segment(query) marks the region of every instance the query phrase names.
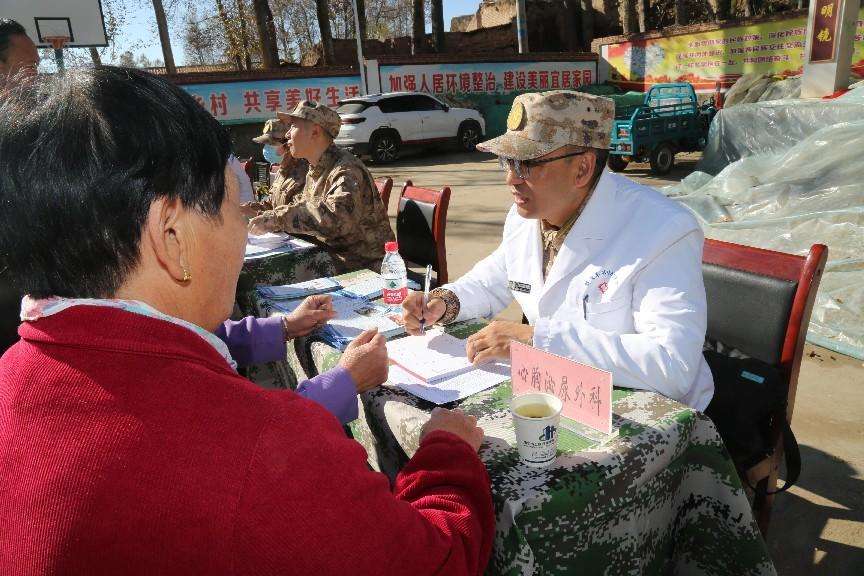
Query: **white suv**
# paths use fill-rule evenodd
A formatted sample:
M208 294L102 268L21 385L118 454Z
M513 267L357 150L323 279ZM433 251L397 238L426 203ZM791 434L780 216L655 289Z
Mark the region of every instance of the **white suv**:
M482 117L476 110L461 108L452 108L432 96L420 93L399 92L364 96L341 101L336 110L341 118L341 127L335 143L359 156L369 156L376 164L397 160L400 150L405 147L438 143L455 142L464 151L473 151L485 132L485 123Z

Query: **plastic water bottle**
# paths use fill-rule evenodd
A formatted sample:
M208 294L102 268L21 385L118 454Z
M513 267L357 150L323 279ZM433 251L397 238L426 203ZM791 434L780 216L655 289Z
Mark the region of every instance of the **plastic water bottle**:
M384 280L383 297L383 301L391 310L396 311L401 310L401 305L407 296L407 275L405 263L398 252L398 242L387 242L385 245L385 254L381 268L381 274Z

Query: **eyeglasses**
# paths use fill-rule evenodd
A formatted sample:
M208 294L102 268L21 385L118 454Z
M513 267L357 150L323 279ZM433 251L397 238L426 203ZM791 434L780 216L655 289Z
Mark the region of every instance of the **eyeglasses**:
M581 150L583 151L574 152L550 158L535 160L521 160L502 157L498 158L501 169L505 171L509 170L513 172L519 179L526 180L530 178L531 168L535 166L553 162L561 159L583 155L591 150Z

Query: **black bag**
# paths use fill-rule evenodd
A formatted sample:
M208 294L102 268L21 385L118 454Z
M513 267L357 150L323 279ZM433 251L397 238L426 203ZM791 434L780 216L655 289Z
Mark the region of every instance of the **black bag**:
M712 350L705 350L704 355L714 379L715 390L714 397L705 412L713 421L738 470L746 470L773 452L774 448L769 441L769 430L772 414L785 411L788 392L781 370L756 359L731 357ZM773 494L788 490L797 480L800 474L801 463L799 445L785 417L783 423L783 442L787 476L784 485L775 491L765 491L749 486L755 492ZM746 476L742 475L742 481L747 482Z

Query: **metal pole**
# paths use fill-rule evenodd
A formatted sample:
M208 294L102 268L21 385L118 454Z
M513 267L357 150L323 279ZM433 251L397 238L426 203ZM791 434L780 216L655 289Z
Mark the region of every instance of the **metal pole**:
M58 49L54 49L54 53L58 71L62 72L65 70L65 66L63 50L62 48Z
M525 0L517 0L517 27L518 49L520 54L528 53L529 51L527 29L527 21Z
M360 20L356 0L352 0L355 24L355 34L357 42L357 52L358 62L361 78L361 85L360 87L361 95L367 95L367 86L365 64L365 59L363 55L362 38L360 27Z

